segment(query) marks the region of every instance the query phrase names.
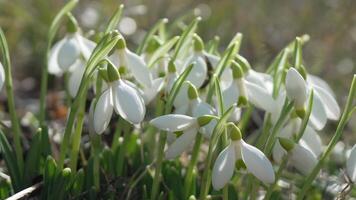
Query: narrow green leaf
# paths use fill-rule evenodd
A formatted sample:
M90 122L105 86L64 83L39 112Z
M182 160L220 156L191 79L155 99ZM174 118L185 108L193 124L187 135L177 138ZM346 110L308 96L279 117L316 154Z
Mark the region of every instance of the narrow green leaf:
M224 112L224 103L221 89L220 84L220 83L219 79L215 76L213 77L214 81L215 93L216 93L218 104L218 111L220 117Z
M40 158L42 154L42 147L41 143L42 139L42 131L43 130L39 129L36 134L37 135L34 135L31 143L30 148L28 152L26 160L25 177L28 182L31 182L31 179L38 175L39 174L40 162Z
M148 42L151 38L162 25L168 22L168 19L164 18L162 19L160 19L151 29L145 36L143 40L138 47L136 51L136 52L138 55L142 54L142 53Z
M104 33L106 34L110 32L111 31L115 30L115 29L117 26L119 21L120 21L123 11L124 5L122 4L121 3L114 13L110 19L108 26L107 26L105 31Z
M168 41L156 50L152 55L148 63L148 67L151 68L153 65L155 63L162 57L169 52L169 51L176 43L179 39L180 38L179 36L175 36L170 40Z

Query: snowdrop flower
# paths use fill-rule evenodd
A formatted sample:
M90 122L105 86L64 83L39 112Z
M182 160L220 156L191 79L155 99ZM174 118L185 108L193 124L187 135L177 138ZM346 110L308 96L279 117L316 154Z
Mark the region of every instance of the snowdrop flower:
M348 159L346 163L346 171L349 178L352 183L356 183L356 145L354 145L352 149Z
M305 116L305 107L304 105L307 100L307 88L306 83L303 77L299 73L296 69L292 68L290 68L287 73L286 78L285 84L287 97L292 101L294 102L294 105L296 110L296 114L302 118Z
M256 84L246 81L244 73L241 66L237 62L233 62L231 67L233 72L233 81L229 87L222 91L224 101L224 105L225 109L230 107L232 105L237 102L238 105L246 105L248 101L259 108L269 112L275 112L275 102L272 97L266 89L261 87Z
M182 114L194 117L199 117L205 115L216 115L216 111L215 110L212 106L207 103L202 101L199 97L199 96L198 92L196 88L193 84L189 82L185 82L186 85L188 85L187 93L189 93L187 95L189 99L188 103L177 108L176 109L174 113L177 114ZM215 127L217 123L217 121L215 120L211 120L208 124L203 127L201 127L201 131L203 135L209 138L211 136L212 132Z
M1 62L0 63L0 90L1 90L4 84L5 80L5 73L4 68Z
M85 68L85 63L89 58L96 45L96 43L89 40L82 36L78 29L77 24L74 18L69 17L68 26L68 32L66 36L61 40L54 44L49 54L48 67L48 72L57 76L61 75L65 72L70 72L69 83L69 91L72 97L76 96Z
M284 138L279 138L279 144L288 152L289 158L290 163L299 171L304 175L308 175L313 169L316 165L317 163L317 159L315 155L309 150L298 144L296 144L292 141L288 139Z
M230 128L231 143L218 155L213 168L212 177L212 184L214 189L218 190L222 188L226 185L233 175L236 163L243 162L246 167L246 169L260 180L265 183L273 183L275 180L275 175L272 166L270 162L267 158L260 150L253 146L248 144L242 139L240 130L234 125L231 123L228 125Z
M310 151L317 157L323 152L323 146L322 141L319 135L318 134L311 126L307 125L304 133L302 137L299 141L299 145L300 145ZM279 135L281 137L290 139L295 137L299 130L301 125L301 119L297 117L293 117L288 123L280 132ZM280 163L284 155L288 154L287 153L282 147L279 143L276 143L273 148L273 159L278 163Z
M156 118L150 121L150 125L151 124L159 129L164 131L173 132L177 133L177 137L175 141L169 146L164 156L168 159L172 159L178 156L184 151L192 144L194 140L196 135L201 127L203 127L209 123L215 116L211 116L191 117L186 115L174 114L167 114L169 115L164 115Z
M176 67L173 61L170 61L168 65L168 73L166 74L165 81L165 93L168 94L171 90L174 84L178 77L178 74L176 70Z
M144 101L137 90L130 85L133 84L127 81L121 80L120 76L116 68L109 62L107 66L107 76L101 74L108 82L108 88L103 92L99 98L95 107L94 114L94 128L96 133L100 134L105 131L110 121L114 109L123 119L124 119L132 124L139 124L144 118L146 111Z
M119 71L125 71L126 69L131 72L131 74L139 84L141 84L143 87L150 88L152 87L153 81L152 75L147 66L143 58L136 54L132 52L126 47L126 43L124 39L125 38L120 38L117 44L117 49L114 53L110 58L110 59L114 64L120 68Z

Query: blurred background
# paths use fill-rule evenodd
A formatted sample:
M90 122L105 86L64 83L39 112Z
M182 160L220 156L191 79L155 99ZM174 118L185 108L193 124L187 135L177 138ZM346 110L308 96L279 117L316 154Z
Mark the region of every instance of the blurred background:
M241 54L246 57L257 71L263 71L280 50L297 36L309 34L311 39L305 46L303 51L304 61L308 71L325 79L334 90L341 108L343 109L352 77L356 72L356 1L352 0L268 0L173 0L132 0L128 1L108 0L81 0L73 13L78 20L82 30L90 35L90 30L102 30L119 3L125 3L124 15L117 29L128 39L130 48L135 49L145 34L158 19L166 16L171 22L186 15L187 23L196 15L200 15L203 19L199 26L198 32L206 42L218 35L221 40L221 50L237 32L243 33L244 37L241 49ZM62 0L0 0L0 25L5 31L10 47L16 89L17 101L21 101L25 98L37 102L39 95L40 71L44 61L46 41L48 28L54 16L66 1ZM356 121L355 114L345 131L344 138L348 145L356 142ZM334 132L336 122L332 122L323 131L330 135ZM61 87L51 76L49 88L53 91ZM58 38L63 37L65 29L61 29L57 36ZM1 95L1 99L6 99L5 95ZM25 106L19 103L20 108Z

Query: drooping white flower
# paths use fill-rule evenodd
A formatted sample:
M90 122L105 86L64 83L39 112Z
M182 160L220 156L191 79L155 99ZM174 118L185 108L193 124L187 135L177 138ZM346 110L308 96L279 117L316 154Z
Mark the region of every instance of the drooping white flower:
M308 175L313 169L316 166L317 162L317 158L314 153L313 153L308 149L298 144L296 144L290 140L285 138L279 138L279 144L288 152L289 158L290 163L299 171L304 175Z
M186 115L176 114L170 114L166 115L160 116L150 121L150 124L161 130L165 131L178 133L177 138L171 144L166 151L165 155L167 159L172 159L177 157L191 145L195 139L195 137L200 128L208 124L213 118L212 116L191 117Z
M351 150L350 154L346 163L346 171L348 176L353 183L356 183L356 146L355 144Z
M218 190L222 188L228 183L232 176L235 168L235 163L242 160L246 167L246 169L260 180L265 183L273 183L275 180L275 176L274 171L272 165L265 155L261 151L255 147L246 143L241 137L241 134L239 130L236 126L231 124L231 142L218 156L215 162L213 167L212 178L212 184L215 190Z
M121 68L123 67L128 70L138 83L142 85L143 87L150 88L152 87L153 81L152 75L147 66L143 58L129 50L126 46L126 41L122 38L120 38L117 44L117 49L114 53L114 54L110 56L110 60L117 66Z
M4 68L1 62L0 63L0 90L1 90L4 84L5 80L5 73Z
M107 75L109 81L108 84L108 88L101 94L95 107L94 114L94 128L96 133L100 134L105 131L110 121L114 109L117 114L118 114L124 119L129 122L133 124L139 124L144 118L146 110L144 101L139 93L136 88L132 87L128 82L120 79L118 72L116 68L110 64L108 64Z
M305 103L308 99L307 94L307 88L306 83L303 77L299 73L296 69L292 68L290 68L287 73L286 76L285 84L287 97L292 101L294 101L294 105L296 110L296 113L302 117L304 117L305 113Z
M310 151L317 157L323 152L323 145L320 137L318 134L311 126L307 125L304 133L302 137L299 141L299 145L300 145ZM291 139L297 135L301 126L301 119L296 117L290 120L285 127L282 128L279 134L280 137ZM276 143L273 148L273 159L278 163L280 163L284 155L288 154L287 153L282 147L279 143Z

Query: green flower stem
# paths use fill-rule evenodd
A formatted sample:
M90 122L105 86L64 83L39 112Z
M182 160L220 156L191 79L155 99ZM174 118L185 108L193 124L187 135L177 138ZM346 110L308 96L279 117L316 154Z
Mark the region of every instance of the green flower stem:
M329 155L336 144L339 140L342 135L344 127L348 121L349 117L349 113L352 111L353 107L353 102L355 98L356 88L356 75L354 74L349 94L344 111L338 125L334 135L325 151L322 155L319 161L312 171L307 177L305 180L303 185L299 193L298 192L297 200L302 200L306 194L312 183L315 178L316 178L326 159Z
M82 129L84 121L85 113L85 101L81 106L79 111L77 119L77 123L74 134L72 140L72 147L70 157L70 161L69 165L72 171L72 172L76 172L77 165L78 155L80 148L81 137L82 133Z
M185 199L188 199L191 194L191 187L193 170L194 170L197 163L200 147L200 146L202 142L202 134L198 132L198 133L195 138L195 143L194 145L192 154L191 159L189 163L185 177L184 184Z
M280 115L276 123L273 128L271 133L267 141L266 142L265 150L264 152L268 158L270 156L275 142L277 138L276 137L278 133L282 127L288 115L291 111L293 107L293 102L289 102L289 104L287 99L286 99L284 104Z
M130 138L131 135L130 130L130 124L125 122L124 124L123 122L124 127L123 132L124 136L122 145L120 145L119 153L118 158L118 162L117 160L118 166L116 166L116 175L118 176L122 176L123 169L124 163L125 154Z
M18 119L16 112L14 96L13 89L12 77L11 68L11 64L8 46L7 43L3 30L0 27L0 45L1 51L3 55L3 64L5 75L5 84L8 103L8 109L9 109L12 128L14 141L15 145L15 150L17 162L19 168L19 172L23 173L24 165L23 155L21 143L21 135L22 135ZM23 174L21 174L20 175L20 177L23 177Z

